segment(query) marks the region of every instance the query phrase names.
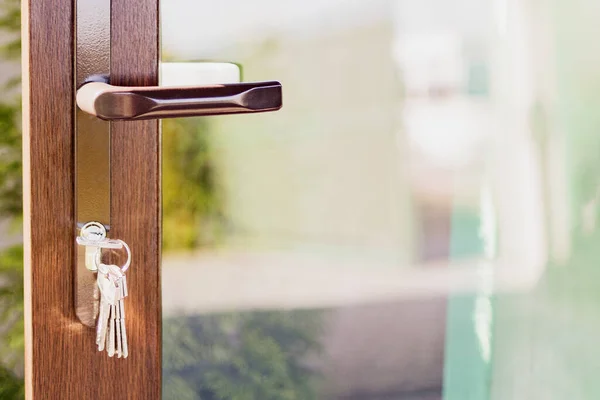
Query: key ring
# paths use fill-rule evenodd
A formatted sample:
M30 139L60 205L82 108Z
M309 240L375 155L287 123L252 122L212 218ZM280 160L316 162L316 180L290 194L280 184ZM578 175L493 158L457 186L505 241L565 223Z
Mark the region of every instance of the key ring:
M118 244L121 246L105 246L105 248L112 248L110 249L122 248L124 247L127 253L127 259L124 265L120 267L121 270L124 274L130 266L131 262L132 254L131 256L131 251L127 243L120 239L115 240L110 240L114 244ZM96 266L101 273L107 273L99 269L102 264L101 255L102 257L102 246L99 246L96 251L95 256Z
M131 251L127 243L122 240L119 239L118 241L122 243L123 247L126 249L127 255L127 259L124 265L121 267L121 271L124 273L126 272L129 267L131 263Z

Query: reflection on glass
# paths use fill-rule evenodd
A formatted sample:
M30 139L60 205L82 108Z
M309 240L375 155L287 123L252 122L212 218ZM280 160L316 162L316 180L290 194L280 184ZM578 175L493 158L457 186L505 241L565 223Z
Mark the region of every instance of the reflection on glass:
M279 80L284 84L284 108L278 113L166 121L163 126L164 250L163 267L164 355L164 396L175 399L486 399L547 399L584 398L600 391L588 367L594 358L586 351L598 323L591 317L597 286L592 280L581 288L584 298L574 299L593 263L598 201L594 84L597 68L582 70L581 65L599 65L584 47L568 46L556 37L578 41L584 33L571 31L588 8L564 10L550 2L488 0L363 1L341 0L292 2L268 0L215 2L179 0L162 4L163 51L166 59L232 61L242 66L244 81ZM581 334L559 326L582 323ZM567 363L569 357L582 365L578 369ZM580 345L568 346L572 334ZM595 27L590 16L582 26Z

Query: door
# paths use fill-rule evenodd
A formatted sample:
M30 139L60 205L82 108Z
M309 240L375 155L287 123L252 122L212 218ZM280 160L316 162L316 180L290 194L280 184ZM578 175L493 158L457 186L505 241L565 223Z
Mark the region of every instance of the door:
M157 120L111 124L110 160L113 173L108 183L112 194L110 199L111 237L120 237L134 249L132 263L141 267L129 277L127 329L130 343L137 343L127 359L116 360L96 351L94 330L82 324L75 314L75 239L77 232L75 208L75 60L74 56L76 10L74 1L36 2L24 1L22 10L23 34L24 207L25 279L25 384L27 397L32 399L159 398L161 385L160 227L160 140ZM96 7L98 21L111 21L110 26L94 26L98 35L107 29L110 33L110 79L113 84L146 86L158 84L158 3L154 1L117 1L90 3ZM94 192L88 198L94 200Z
M242 65L245 80L279 79L284 87L284 108L276 114L163 122L163 394L166 398L473 399L595 399L600 389L593 378L597 357L592 332L598 329L595 269L597 226L597 136L595 130L597 59L583 42L597 33L597 8L591 0L568 5L550 1L272 1L266 0L221 2L176 0L162 3L162 52L165 61L229 60Z
M598 195L596 88L598 59L584 43L596 34L597 9L590 0L564 6L550 1L303 1L201 1L111 0L23 2L23 159L25 291L25 385L28 398L253 399L588 399L597 397L595 334L599 325L596 270ZM164 120L161 130L156 119L110 122L109 171L87 197L108 186L109 237L124 240L133 249L126 305L130 356L118 360L96 350L95 331L81 322L75 299L80 298L76 243L81 161L75 132L79 123L75 95L80 84L76 59L79 29L89 26L111 39L90 52L108 66L111 85L127 87L168 85L174 74L178 85L190 84L180 68L196 69L200 62L226 62L247 81L282 81L285 107L276 113ZM85 1L90 24L75 25Z

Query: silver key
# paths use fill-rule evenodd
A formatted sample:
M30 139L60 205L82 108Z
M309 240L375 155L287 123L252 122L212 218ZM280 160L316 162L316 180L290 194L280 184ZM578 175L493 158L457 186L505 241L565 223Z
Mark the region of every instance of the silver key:
M97 324L96 341L99 351L106 350L109 356L113 357L116 353L118 358L128 356L128 347L125 320L124 298L128 295L127 283L124 273L129 267L131 262L131 252L128 245L122 240L107 239L105 228L101 223L91 222L84 226L76 240L78 244L85 247L86 268L97 272L97 283L100 294L100 304ZM121 266L102 264L102 249L123 249L127 251L127 261Z
M117 288L115 307L115 335L117 356L125 358L128 356L128 350L127 337L125 325L125 321L124 298L128 295L126 278L120 267L113 265L108 266L110 279L113 280Z
M100 263L99 270L97 280L101 295L101 300L103 300L109 304L114 304L120 295L118 287L115 283L111 276L109 266ZM102 271L106 268L106 272Z
M100 307L97 328L96 342L98 346L98 350L100 351L104 350L109 322L110 321L111 307L115 302L117 294L117 288L110 279L108 275L99 270L106 266L100 264L97 278L97 282L100 292Z
M116 305L112 304L110 306L110 312L111 316L110 319L110 323L108 331L107 346L107 352L109 357L113 357L115 353L115 339L116 341L115 333L116 335L115 328L115 324L116 314L115 316L116 309Z
M122 300L118 302L118 304L120 315L121 334L122 350L122 357L127 359L128 355L128 346L126 330L125 325L125 314L124 303Z
M116 345L117 346L116 353L118 358L122 358L122 342L121 333L120 312L120 305L121 301L120 299L115 307L116 315L115 326L116 324L116 338L117 336Z
M128 296L127 285L127 281L126 276L123 272L122 280L121 278L122 282L121 286L122 288L122 292L123 298Z
M98 347L98 351L103 351L106 339L107 327L108 319L108 315L110 307L106 302L101 300L100 303L100 307L98 319L97 328L96 343Z

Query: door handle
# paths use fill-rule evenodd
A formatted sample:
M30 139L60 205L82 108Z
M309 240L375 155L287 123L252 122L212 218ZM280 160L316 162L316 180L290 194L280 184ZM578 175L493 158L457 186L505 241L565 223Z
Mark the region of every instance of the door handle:
M226 84L189 87L127 87L115 86L102 82L89 82L79 88L76 98L77 104L81 110L104 120L139 120L157 118L167 118L263 112L279 110L282 106L282 87L280 83L275 81L265 82Z

